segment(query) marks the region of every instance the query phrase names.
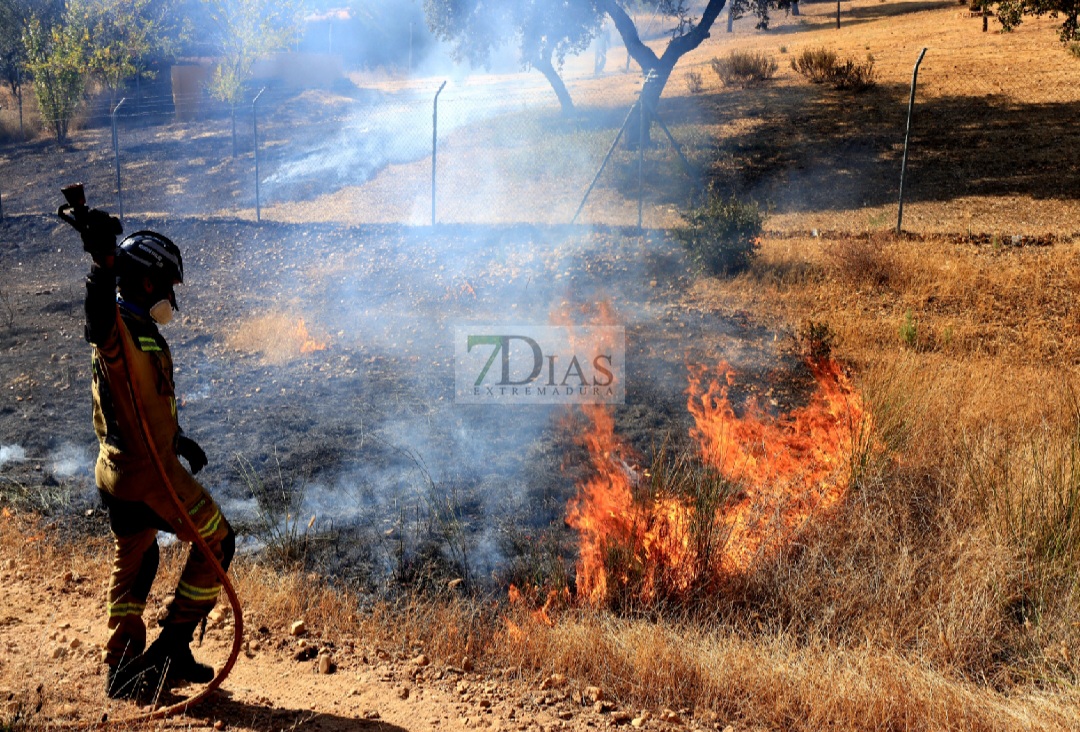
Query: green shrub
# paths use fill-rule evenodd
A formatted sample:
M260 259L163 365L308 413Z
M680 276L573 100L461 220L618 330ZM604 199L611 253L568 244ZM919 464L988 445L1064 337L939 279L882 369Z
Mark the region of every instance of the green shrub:
M759 236L762 230L765 216L756 203L739 201L734 196L724 199L710 189L706 202L699 206L691 206L684 215L687 226L677 230L677 234L687 250L692 261L700 271L714 275L734 274L745 269L760 247Z
M778 64L771 56L764 52L738 51L732 51L727 56L712 59L711 66L725 86L738 87L745 87L752 86L772 78L778 69Z
M914 349L918 346L918 327L911 310L907 310L899 329L899 333L902 341L907 347Z

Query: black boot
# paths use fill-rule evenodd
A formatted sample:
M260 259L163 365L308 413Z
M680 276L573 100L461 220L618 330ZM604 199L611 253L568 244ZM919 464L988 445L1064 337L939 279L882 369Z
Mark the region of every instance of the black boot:
M145 685L155 689L161 686L164 681L173 682L209 683L214 677L215 673L213 668L194 659L190 646L197 623L190 623L165 625L160 635L150 646L139 660L139 665L146 670Z
M134 660L126 660L115 666L107 666L106 695L111 699L133 699L139 695L141 686L141 674Z

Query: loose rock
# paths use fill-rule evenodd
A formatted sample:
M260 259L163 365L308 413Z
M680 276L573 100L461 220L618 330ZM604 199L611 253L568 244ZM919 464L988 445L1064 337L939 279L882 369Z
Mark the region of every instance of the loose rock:
M553 674L541 683L540 688L542 690L561 687L566 684L566 677L562 674Z
M682 720L679 714L673 710L669 709L665 709L660 713L659 718L663 721L672 724L681 724Z
M306 624L304 620L300 619L292 623L290 627L290 635L296 637L303 635L307 632Z
M318 673L325 675L334 673L336 670L336 665L331 654L327 653L319 654L318 661Z

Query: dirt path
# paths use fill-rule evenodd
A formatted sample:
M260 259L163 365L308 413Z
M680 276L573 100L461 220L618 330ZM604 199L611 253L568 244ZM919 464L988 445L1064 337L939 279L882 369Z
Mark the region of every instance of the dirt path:
M637 716L605 702L598 709L594 698L558 677L534 678L491 669L468 671L427 658L420 647L389 650L356 638L322 637L315 628L295 637L288 622L264 622L254 613L245 617L245 650L221 690L183 716L151 725L196 730L354 730L434 730L481 728L495 730L576 730L630 724ZM0 726L24 715L30 729L108 719L124 720L150 708L106 699L104 692L104 667L99 658L105 638L104 597L108 573L107 544L100 542L92 560L80 552L46 545L56 537L6 513L2 518L5 534L0 545ZM228 655L233 631L231 615L215 610L197 657L219 667ZM156 633L154 619L165 602L161 592L171 586L181 552L169 546L147 609L151 639ZM169 705L199 690L181 686L159 700ZM688 728L653 717L634 725L657 729ZM320 674L321 654L332 657L333 672Z

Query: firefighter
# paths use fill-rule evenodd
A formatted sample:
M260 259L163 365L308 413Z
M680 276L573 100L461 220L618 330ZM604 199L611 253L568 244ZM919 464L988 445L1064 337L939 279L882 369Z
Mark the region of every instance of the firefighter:
M86 283L86 339L92 346L93 423L100 445L94 474L116 544L108 597L108 638L104 658L107 668L107 695L112 698L134 698L167 682L207 683L214 677L214 669L195 660L190 647L196 627L214 606L221 584L210 560L193 544L157 639L146 649L146 627L142 616L158 565L157 531L171 532L184 541L194 541L148 450L147 439L151 439L170 483L198 531L222 566L227 569L234 553L235 534L208 491L192 476L208 463L203 449L179 429L171 353L157 326L167 324L177 308L174 286L183 282L183 264L179 248L165 236L151 231L138 231L115 244L121 231L119 221L103 212L83 210L82 239L93 261ZM183 467L178 458L186 459L190 472Z

